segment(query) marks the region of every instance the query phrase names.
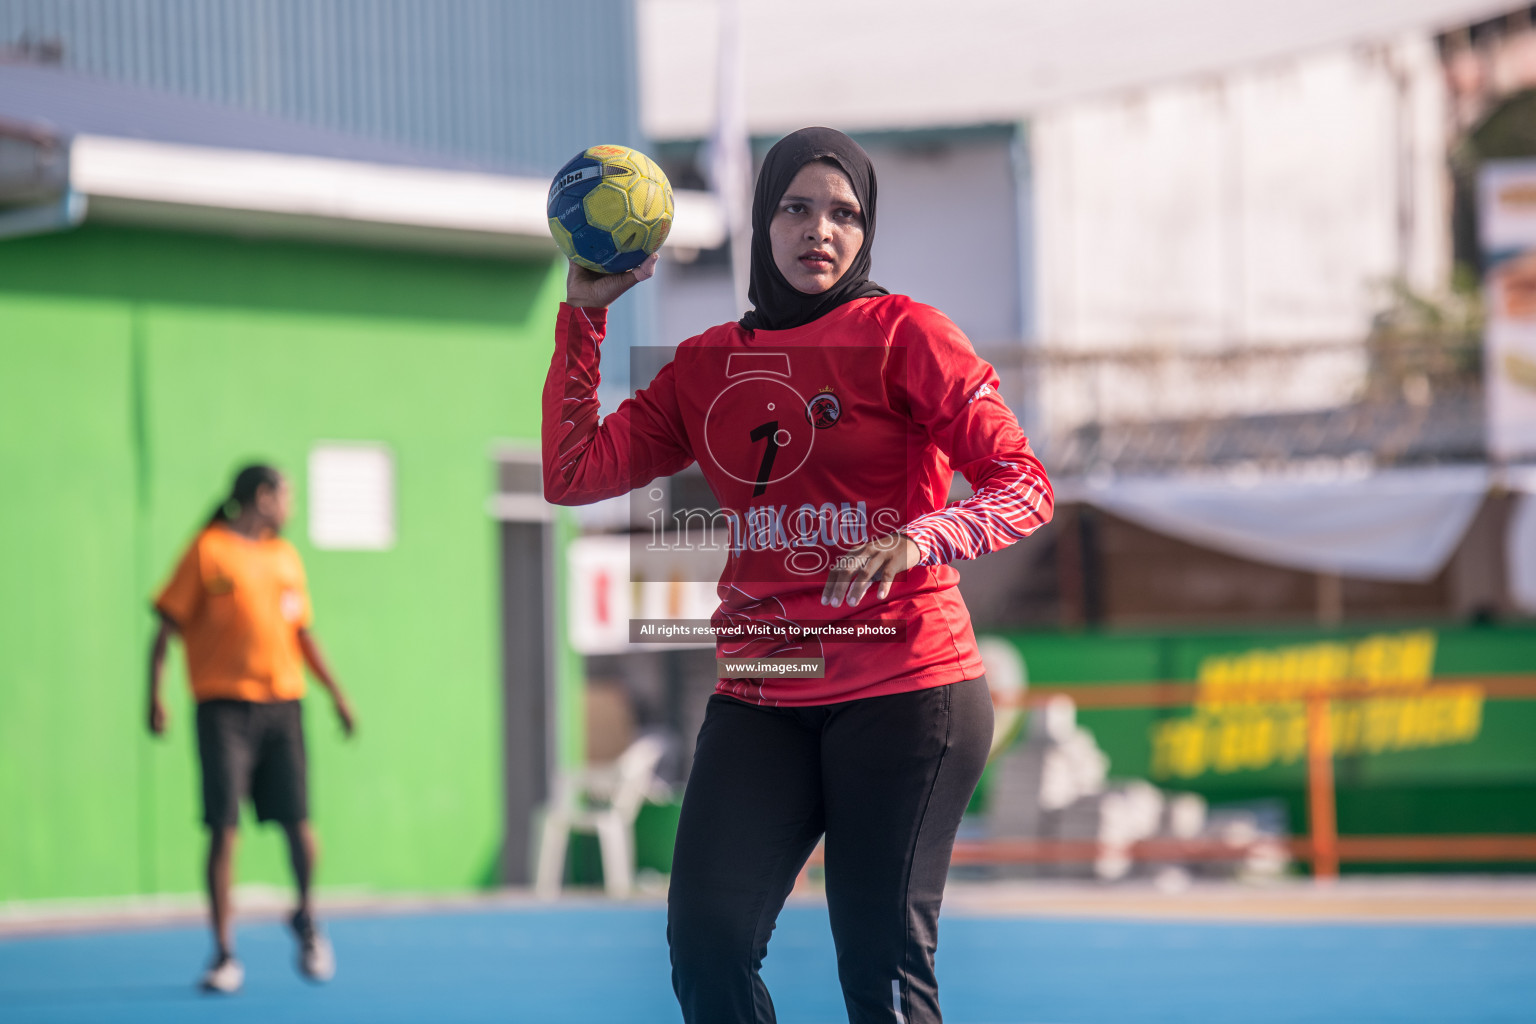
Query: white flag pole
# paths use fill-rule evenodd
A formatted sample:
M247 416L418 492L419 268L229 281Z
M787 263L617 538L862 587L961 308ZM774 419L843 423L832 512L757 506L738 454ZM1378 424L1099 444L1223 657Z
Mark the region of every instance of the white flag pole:
M730 253L735 303L740 312L747 311L750 263L752 171L752 156L746 116L745 83L740 27L740 0L717 0L719 15L716 114L714 130L709 146L707 171L711 185L723 207L730 236Z

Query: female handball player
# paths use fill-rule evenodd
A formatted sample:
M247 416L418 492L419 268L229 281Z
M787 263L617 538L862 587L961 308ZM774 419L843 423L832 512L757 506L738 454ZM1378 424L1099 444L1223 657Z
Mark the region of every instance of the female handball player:
M596 392L607 305L654 273L655 257L626 274L602 275L571 265L543 400L543 476L547 500L572 506L618 496L697 461L720 506L729 548L715 620L722 677L708 703L683 801L667 907L673 986L688 1024L763 1024L776 1018L759 970L778 913L817 842L825 836L825 880L840 979L850 1022L940 1022L934 965L940 905L956 831L981 774L992 737L992 705L956 570L949 564L1010 545L1049 521L1054 499L1046 474L998 390L998 376L943 314L869 281L878 189L870 159L853 139L828 128L807 128L781 139L768 153L754 187L749 313L685 341L649 385L600 421ZM895 637L881 644L843 641L858 623ZM972 484L973 496L946 505L954 470Z

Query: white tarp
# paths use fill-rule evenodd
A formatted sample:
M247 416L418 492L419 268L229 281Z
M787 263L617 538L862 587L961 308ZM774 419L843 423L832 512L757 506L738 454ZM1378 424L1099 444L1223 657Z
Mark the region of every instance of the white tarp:
M1341 473L1326 477L1201 476L1062 481L1056 492L1059 501L1083 501L1150 529L1202 546L1252 560L1303 570L1385 580L1424 581L1434 577L1453 554L1485 497L1491 481L1489 468L1481 465L1390 470L1360 474ZM1532 550L1536 553L1536 524L1529 527ZM1529 581L1536 599L1536 580Z

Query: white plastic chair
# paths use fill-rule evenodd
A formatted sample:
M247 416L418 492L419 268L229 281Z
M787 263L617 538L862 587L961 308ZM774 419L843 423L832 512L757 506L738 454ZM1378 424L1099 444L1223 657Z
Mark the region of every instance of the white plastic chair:
M626 897L633 888L635 868L634 825L643 802L649 797L666 798L671 792L656 776L655 771L669 744L664 737L655 734L639 737L611 764L589 766L580 772L558 775L543 820L535 876L535 893L545 899L557 898L562 885L569 834L576 832L598 836L605 890L611 897Z

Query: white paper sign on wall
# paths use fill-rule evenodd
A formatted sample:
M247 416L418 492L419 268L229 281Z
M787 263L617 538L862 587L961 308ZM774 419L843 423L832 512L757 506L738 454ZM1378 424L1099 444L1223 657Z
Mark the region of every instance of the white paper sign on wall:
M318 549L343 550L388 550L394 546L396 535L394 459L391 452L385 445L369 443L324 442L311 449L308 464L309 541Z
M568 637L573 648L582 655L713 647L712 640L670 643L630 643L631 618L708 620L719 606L716 582L698 578L697 568L680 559L671 565L665 556L649 559L649 570L663 578L651 580L636 579L632 557L632 537L625 535L599 535L577 538L568 545Z

